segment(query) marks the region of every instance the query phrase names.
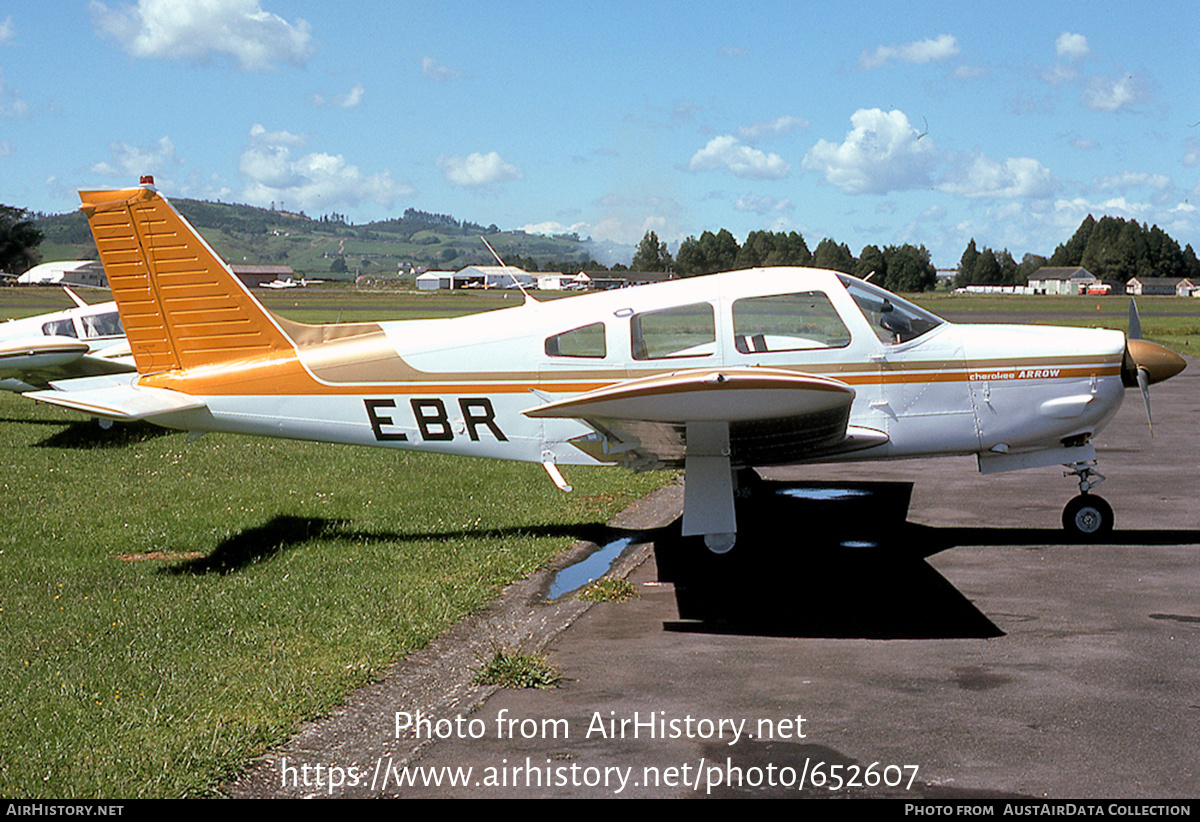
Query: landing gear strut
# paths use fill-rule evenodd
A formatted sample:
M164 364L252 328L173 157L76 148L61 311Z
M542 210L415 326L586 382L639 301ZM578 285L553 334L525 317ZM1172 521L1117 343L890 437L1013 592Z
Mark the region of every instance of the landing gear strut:
M1069 465L1063 476L1075 475L1079 477L1080 494L1069 502L1064 509L1062 517L1063 526L1070 536L1081 541L1098 541L1111 533L1114 523L1114 514L1110 505L1098 496L1091 494L1090 490L1105 479L1096 469L1096 462L1094 461Z

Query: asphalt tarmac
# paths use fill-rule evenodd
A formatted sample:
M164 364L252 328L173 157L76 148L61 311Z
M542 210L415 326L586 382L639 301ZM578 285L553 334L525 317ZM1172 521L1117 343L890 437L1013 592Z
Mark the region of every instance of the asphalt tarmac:
M667 525L679 512L680 489L668 489L617 518L611 538L629 540L616 568L636 584L639 596L631 602L588 604L546 597L558 571L596 549L582 545L550 570L510 587L494 605L399 665L384 682L363 691L335 715L313 723L227 790L230 796L465 797L812 797L1132 799L1197 798L1200 784L1200 362L1192 358L1185 373L1151 389L1155 424L1151 438L1139 392L1129 390L1116 420L1095 441L1105 481L1095 489L1116 511L1116 531L1103 545L1065 544L1060 510L1078 489L1057 467L983 477L968 458L769 470L756 498L770 500L739 520L750 532L727 557L687 551ZM502 646L544 651L565 678L557 689L515 691L471 684L482 661Z

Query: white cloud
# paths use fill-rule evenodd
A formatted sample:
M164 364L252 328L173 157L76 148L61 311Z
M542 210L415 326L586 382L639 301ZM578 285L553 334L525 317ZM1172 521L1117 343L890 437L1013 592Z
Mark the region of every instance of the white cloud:
M543 222L521 226L517 230L532 234L551 236L562 234L579 233L581 236L587 234L588 224L583 222L578 222L568 226L555 221L547 221Z
M1188 138L1185 142L1184 154L1181 159L1182 164L1188 167L1194 167L1200 164L1200 139L1194 138Z
M991 69L987 66L979 66L959 65L951 72L951 76L955 79L964 81L985 76L991 73Z
M1101 202L1099 207L1101 211L1124 213L1132 216L1136 216L1140 215L1144 217L1151 213L1155 207L1148 203L1133 202L1122 196Z
M258 123L250 131L249 144L240 156L239 167L246 182L241 196L249 203L264 206L272 202L281 203L293 210L355 206L368 201L389 207L398 199L414 194L412 185L395 181L388 169L368 176L340 155L317 152L294 154L292 150L306 147L306 139L285 131L270 132Z
M428 79L438 82L444 82L461 78L462 74L458 71L445 66L439 65L435 59L426 55L421 62L421 71L423 76Z
M10 15L0 23L0 44L6 43L15 36L15 29L13 25L12 16Z
M660 241L666 241L671 228L666 217L652 214L643 216L621 215L608 215L593 223L591 235L595 241L610 242L625 245L633 245L639 242L648 231L654 231L659 237Z
M941 190L957 196L975 199L982 198L1016 199L1046 197L1054 190L1055 183L1048 169L1032 158L1011 158L998 162L982 156L976 156L967 167L949 172L947 181L937 186Z
M736 58L746 57L751 53L747 50L739 47L726 45L720 48L718 54L725 57Z
M1139 102L1145 97L1144 85L1129 75L1115 80L1099 77L1093 78L1083 95L1085 106L1095 111L1114 111Z
M1055 64L1048 69L1042 72L1041 76L1044 81L1053 86L1057 86L1072 83L1079 79L1079 71L1072 66L1068 66L1060 64Z
M1056 39L1055 46L1057 55L1071 59L1080 59L1088 55L1090 51L1086 37L1079 34L1064 32Z
M865 69L873 69L894 61L912 64L923 64L951 57L959 53L959 46L955 37L946 33L935 38L922 40L896 46L880 46L873 52L860 54L859 65Z
M15 89L8 85L0 72L0 117L10 118L23 117L29 114L29 108L28 104Z
M467 157L449 156L439 157L437 162L447 180L461 187L482 187L521 179L524 175L518 167L503 160L497 152L493 151L487 154L471 153Z
M303 20L290 23L278 16L262 10L258 0L206 0L202 2L179 2L175 0L139 0L136 6L124 5L114 10L95 0L90 6L94 25L103 34L112 38L128 53L136 57L187 59L204 62L216 55L232 56L242 69L255 71L268 70L278 63L303 65L312 53L310 26Z
M269 132L260 124L254 124L251 129L249 135L257 143L283 145L290 147L303 147L307 141L303 136L292 134L286 131L279 131Z
M725 135L713 138L703 149L696 152L691 159L688 167L690 171L712 170L724 167L737 177L751 179L782 179L790 173L790 166L777 154L765 152L740 144L736 137Z
M0 157L6 157L15 153L15 147L9 140L0 140Z
M772 212L786 213L794 210L794 205L789 198L776 198L751 194L745 194L738 197L734 205L735 210L743 212L749 212L762 215Z
M738 134L742 139L753 140L765 136L776 135L788 133L797 128L804 129L809 126L809 122L803 118L787 115L783 115L770 120L760 121L738 128Z
M334 96L327 98L320 94L314 94L312 99L314 104L321 107L330 107L347 109L356 107L360 104L365 93L365 87L361 84L356 84L347 94Z
M683 210L679 203L669 198L658 196L627 196L611 193L593 202L592 206L599 210L599 217L590 221L590 228L587 233L598 243L615 243L621 246L632 246L639 242L647 231L654 231L663 242L675 242L682 237L681 218ZM627 264L633 250L623 260Z
M804 168L824 175L827 181L849 194L870 193L880 194L895 190L909 190L928 186L938 158L930 140L922 140L903 112L896 110L885 112L879 109L860 109L851 116L852 129L841 144L821 140L808 151L803 162Z
M1096 179L1095 186L1100 190L1126 189L1137 187L1146 187L1158 190L1162 190L1171 187L1171 178L1161 174L1125 172L1118 174Z
M91 168L91 172L107 176L122 177L133 180L147 174L154 175L164 174L181 163L173 143L168 136L164 136L151 146L137 146L121 142L110 143L109 148L112 158L111 162L97 162Z
M1070 200L1056 200L1054 206L1055 212L1063 218L1063 222L1073 231L1084 218L1091 213L1097 220L1102 216L1120 216L1128 218L1148 219L1155 210L1151 204L1132 202L1124 197L1111 198L1097 203L1081 197Z

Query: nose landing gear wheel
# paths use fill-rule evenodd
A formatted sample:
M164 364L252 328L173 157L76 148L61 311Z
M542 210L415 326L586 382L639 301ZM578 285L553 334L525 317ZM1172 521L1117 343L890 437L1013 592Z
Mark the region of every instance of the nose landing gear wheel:
M1090 494L1082 494L1069 501L1063 512L1062 519L1064 528L1072 538L1081 541L1098 541L1109 535L1113 529L1114 515L1111 506L1100 497Z

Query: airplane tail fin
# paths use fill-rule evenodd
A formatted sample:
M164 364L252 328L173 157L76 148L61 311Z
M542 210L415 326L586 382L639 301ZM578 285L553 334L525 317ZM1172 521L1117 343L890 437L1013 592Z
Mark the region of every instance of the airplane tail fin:
M187 221L154 189L152 179L145 178L138 188L104 191L81 191L82 210L87 217L140 374L179 370L295 350L293 343L235 275Z

